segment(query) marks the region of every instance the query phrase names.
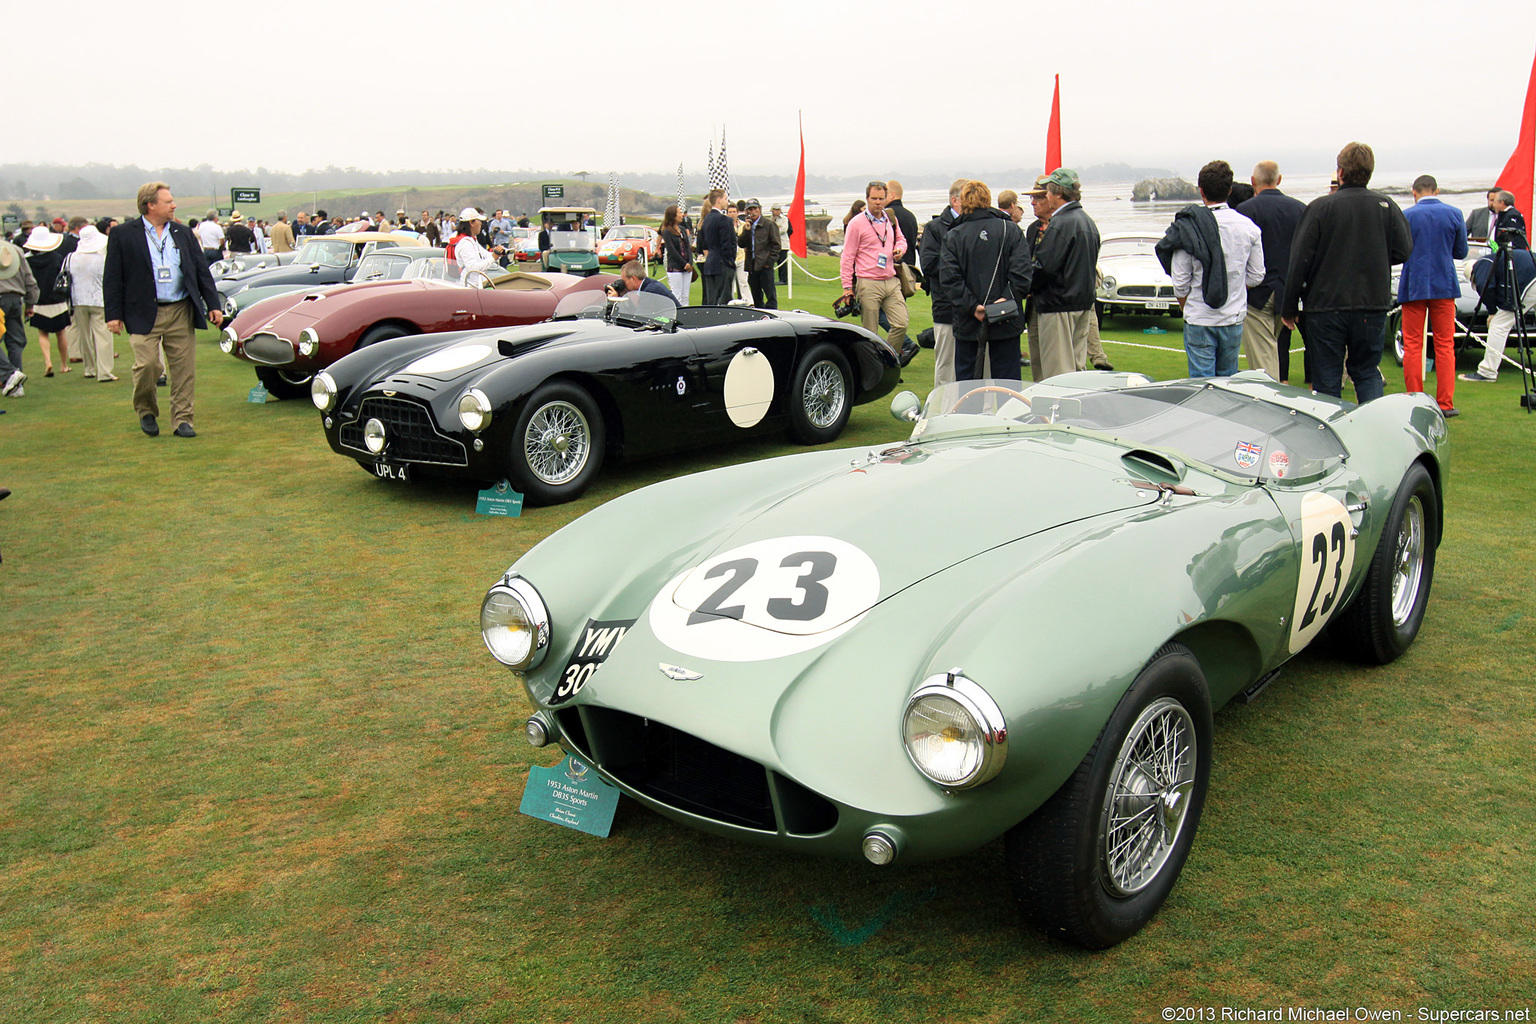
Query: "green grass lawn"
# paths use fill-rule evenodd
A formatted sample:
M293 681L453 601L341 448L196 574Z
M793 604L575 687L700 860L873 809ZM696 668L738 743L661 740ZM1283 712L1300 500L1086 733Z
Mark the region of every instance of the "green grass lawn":
M117 384L41 375L41 356L28 346L26 398L0 401L0 484L15 492L0 505L0 652L0 1021L487 1021L1158 1021L1163 1007L1382 1009L1527 1008L1536 998L1531 907L1536 898L1536 804L1533 794L1536 557L1530 544L1536 420L1518 408L1519 380L1458 387L1444 538L1424 633L1400 662L1372 670L1305 653L1256 702L1219 713L1210 796L1190 862L1163 913L1137 938L1092 955L1036 937L1016 923L999 843L953 861L886 868L793 857L697 834L624 801L606 841L519 815L528 766L557 763L559 752L525 745L521 687L484 652L476 619L483 590L532 543L596 505L652 480L797 450L777 439L610 468L581 501L512 519L475 516L473 488L446 484L386 486L329 451L308 403L248 404L251 368L219 353L209 331L199 340L196 439L142 436L129 402L131 353L120 339ZM1184 375L1177 320L1108 322L1105 347L1117 366L1164 378ZM905 435L882 402L856 409L841 446L885 444ZM797 284L793 306L827 313L835 286ZM915 391L932 383L927 350L905 372ZM907 509L911 544L923 544L923 508ZM928 324L926 299L915 299L914 331Z

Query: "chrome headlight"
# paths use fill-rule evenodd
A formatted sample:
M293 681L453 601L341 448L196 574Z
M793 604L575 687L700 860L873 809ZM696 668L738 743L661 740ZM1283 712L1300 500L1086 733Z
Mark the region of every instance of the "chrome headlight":
M479 432L490 424L492 416L492 407L486 395L477 388L471 388L462 395L458 404L458 416L464 428L473 432Z
M311 385L311 394L312 400L317 409L323 412L329 412L335 405L338 390L334 380L329 373L322 371L313 378Z
M376 455L382 452L386 443L386 433L384 425L377 417L368 418L364 426L364 443L368 451Z
M299 332L298 350L300 354L307 357L315 355L319 347L319 340L315 331L311 328L305 328Z
M524 671L537 667L547 653L550 637L549 618L547 608L536 590L527 580L509 573L503 580L491 588L483 601L480 616L482 635L488 649L495 659L515 670Z
M237 339L236 333L232 327L225 327L220 337L219 343L219 347L222 352L229 354L233 352Z
M222 295L220 301L221 308L227 320L234 317L239 313L239 303L230 295Z
M980 685L955 670L928 678L909 699L903 720L903 742L914 765L929 779L949 789L962 789L981 785L996 776L1005 762L1007 750L1007 725L998 706Z
M1117 286L1117 280L1108 274L1103 277L1102 287L1107 294L1113 294Z

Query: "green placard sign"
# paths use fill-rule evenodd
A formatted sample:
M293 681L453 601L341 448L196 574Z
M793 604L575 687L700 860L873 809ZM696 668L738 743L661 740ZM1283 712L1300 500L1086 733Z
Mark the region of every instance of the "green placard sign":
M542 196L545 201L553 200L560 201L564 199L564 189L563 184L544 184L542 187Z
M0 222L6 230L12 230L18 226L19 222L17 215L7 213L0 217Z
M231 206L260 204L260 188L231 188Z
M228 218L233 212L232 208L218 208L217 213L220 218Z

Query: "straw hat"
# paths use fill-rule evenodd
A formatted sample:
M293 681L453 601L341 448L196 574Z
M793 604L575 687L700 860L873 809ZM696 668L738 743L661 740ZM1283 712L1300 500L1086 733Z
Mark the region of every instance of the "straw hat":
M24 245L26 249L38 252L45 252L54 250L61 244L63 236L52 231L45 225L38 225L33 229Z
M20 251L8 242L0 239L0 280L6 280L14 276L19 272L23 257Z
M238 211L234 211L230 216L229 220L231 224L241 222L243 219L243 215Z

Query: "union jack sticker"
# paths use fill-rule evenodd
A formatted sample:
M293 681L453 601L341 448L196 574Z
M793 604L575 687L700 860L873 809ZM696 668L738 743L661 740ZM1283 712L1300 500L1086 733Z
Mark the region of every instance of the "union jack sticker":
M1239 441L1236 446L1234 456L1236 463L1241 469L1248 469L1257 465L1263 450L1262 446L1251 442Z

